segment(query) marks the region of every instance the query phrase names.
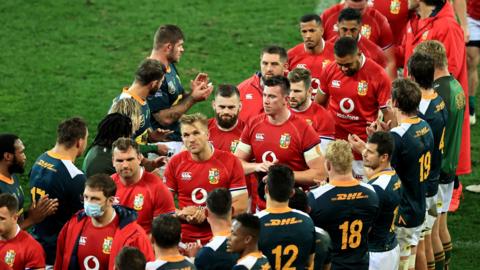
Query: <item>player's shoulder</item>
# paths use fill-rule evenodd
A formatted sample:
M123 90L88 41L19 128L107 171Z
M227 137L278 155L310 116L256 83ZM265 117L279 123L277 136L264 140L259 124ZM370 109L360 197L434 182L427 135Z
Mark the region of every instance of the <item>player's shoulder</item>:
M394 171L392 172L394 173L385 173L380 175L374 179L373 179L368 183L373 186L377 186L382 189L385 190L387 190L386 189L393 178L395 178L394 176L396 175Z
M227 238L226 236L214 236L209 243L208 243L203 247L209 249L213 252L216 251L226 242ZM205 252L209 253L209 250L205 249Z
M289 49L287 53L289 61L292 57L294 57L304 52L305 51L303 43L300 43L298 44L290 49Z
M55 155L54 153L50 151L46 154L51 157L54 162L56 161L58 167L57 174L62 174L61 170L62 171L64 171L65 176L70 178L73 179L80 177L84 178L85 177L82 171L78 168L75 165L71 160L63 158L63 157ZM63 170L60 169L63 168Z
M262 113L261 114L251 117L245 122L244 123L244 129L246 129L250 131L254 131L252 130L258 127L262 127L266 120L268 122L266 114Z
M216 128L216 121L214 117L213 117L209 119L208 120L208 129L210 130Z
M396 127L392 128L390 131L390 132L395 139L395 136L397 136L401 138L405 137L404 136L407 132L411 125L412 124L402 123Z
M365 183L360 181L359 184L360 188L367 192L375 193L375 190L372 185Z
M366 57L365 61L364 68L362 71L363 74L368 76L371 77L373 82L376 82L380 80L384 81L389 80L387 73L386 73L384 68L377 63L371 58Z
M224 163L235 161L237 158L230 151L226 151L216 148L215 148L213 153L215 158L216 159L221 161Z
M149 172L144 169L142 177L142 181L145 183L149 186L154 186L163 185L163 183L160 177L156 174Z
M367 7L363 16L361 17L370 17L377 23L384 24L388 24L388 20L380 11L373 7Z
M188 151L184 150L183 150L172 156L169 162L170 163L178 163L183 161L190 160L190 153Z
M340 13L340 11L344 9L344 4L340 3L338 3L324 10L321 15L322 15L323 18L328 19L332 16L336 14ZM335 16L334 19L336 21L338 16Z
M330 191L334 189L335 187L335 186L330 184L327 184L320 186L310 191L309 196L313 197L315 200L326 194Z
M259 73L255 73L250 77L239 83L237 87L241 94L249 89L254 85L255 85L259 84L260 80L260 76Z

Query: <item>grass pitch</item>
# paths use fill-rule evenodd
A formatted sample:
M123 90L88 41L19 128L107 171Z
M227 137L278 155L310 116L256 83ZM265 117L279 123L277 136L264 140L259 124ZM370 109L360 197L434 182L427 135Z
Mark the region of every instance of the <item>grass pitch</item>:
M131 84L136 66L150 54L154 32L159 25L167 23L178 24L186 35L185 47L186 51L178 67L184 85L188 87L188 82L200 71L209 73L214 84L225 83L239 83L259 69L259 53L262 47L268 44L277 44L289 48L301 41L297 25L298 18L305 13L314 11L318 1L257 1L253 0L239 1L186 0L182 1L157 1L95 0L91 6L84 1L49 0L39 1L21 1L5 0L0 3L0 22L2 26L0 44L0 132L13 132L21 137L27 148L27 170L40 154L52 147L55 141L56 126L62 119L73 116L83 116L88 122L92 139L98 123L107 111L114 97L120 93L122 87ZM450 215L449 220L454 247L452 269L478 269L480 241L478 210L480 206L480 195L467 192L458 212ZM480 184L479 165L479 156L480 123L472 129L472 156L474 173L461 179L465 185L476 182ZM205 102L195 106L191 111L201 111L211 117L210 103ZM25 185L29 181L24 177Z

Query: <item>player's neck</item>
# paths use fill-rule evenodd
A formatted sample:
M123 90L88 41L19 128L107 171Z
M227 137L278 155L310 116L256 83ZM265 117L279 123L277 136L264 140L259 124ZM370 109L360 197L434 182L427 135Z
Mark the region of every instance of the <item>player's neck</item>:
M0 240L2 240L7 241L12 239L16 237L20 231L20 227L17 225L15 225L11 230L3 235L0 236Z
M329 178L330 180L334 180L336 182L345 182L352 181L352 179L355 179L350 171L350 173L343 174L332 171L330 171L329 174Z
M143 167L140 166L135 174L131 177L130 178L126 178L120 177L121 182L125 185L131 185L135 184L140 181L141 178L143 174Z
M404 121L417 116L416 114L407 114L401 111L400 110L397 114L397 119L398 123L400 123L404 122Z
M114 219L116 215L116 213L112 206L108 207L106 207L104 214L100 217L91 218L93 226L96 227L103 227L111 223Z
M73 162L76 160L78 151L75 147L67 148L63 145L56 143L54 147L54 148L51 149L52 152L59 155L60 156L67 158Z
M216 218L208 218L208 222L210 225L212 233L215 236L226 236L230 234L231 226L231 220L227 220Z
M299 112L303 112L307 110L311 106L312 102L311 97L307 97L305 102L302 105L295 109L294 110Z
M191 156L194 161L204 161L209 160L212 156L214 151L212 146L208 143L206 147L202 151L197 154L195 154L191 153Z
M417 7L417 12L421 19L424 19L430 17L431 14L436 7L434 6L429 6L422 2L420 2L418 8Z
M286 107L285 108L281 110L278 114L274 115L268 115L268 119L271 124L276 125L280 125L286 122L289 118L291 114L290 110Z
M159 260L162 258L167 257L171 257L182 256L178 250L177 246L176 246L172 248L161 248L156 245L154 245L154 250L156 259Z
M248 255L252 253L256 253L259 252L258 247L258 245L248 245L250 246L246 246L243 252L240 254L240 258L243 258Z
M274 200L269 197L271 196L267 196L266 204L266 208L269 209L279 209L288 208L288 201L286 202L279 202Z
M148 96L149 90L147 86L141 86L139 83L135 82L129 87L130 88L126 91L131 94L140 97L144 102Z
M420 88L421 90L422 96L427 95L431 95L435 93L435 90L433 88L429 88L425 89L426 88Z
M1 164L0 162L0 175L2 175L8 178L11 178L11 175L8 169L8 166L2 162Z
M166 54L163 53L159 50L152 50L151 54L149 58L154 59L159 61L167 67L168 67L170 63L169 62L167 58Z
M379 165L376 169L372 170L371 175L376 175L382 172L383 171L388 171L392 170L391 164L389 162L384 164L379 164Z
M434 81L442 77L450 76L450 74L448 70L448 68L443 68L441 69L435 69L434 74Z
M319 54L323 52L325 46L325 42L322 37L318 45L312 49L307 48L304 44L304 47L305 51L311 54Z

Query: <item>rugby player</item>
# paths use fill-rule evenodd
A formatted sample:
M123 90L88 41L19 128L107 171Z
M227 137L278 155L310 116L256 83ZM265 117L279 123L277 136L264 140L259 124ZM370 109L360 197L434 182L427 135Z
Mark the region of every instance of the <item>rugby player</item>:
M145 270L146 265L146 261L145 256L140 250L134 247L123 247L118 254L115 259L115 270Z
M27 232L21 229L17 223L19 218L19 212L18 214L19 205L18 201L14 195L9 193L0 193L0 238L0 260L4 262L7 266L7 268L3 268L0 264L0 269L11 269L15 270L34 269L45 269L45 253L40 244Z
M124 246L138 247L148 260L152 260L154 257L153 250L147 235L141 227L136 221L137 216L135 210L114 204L114 198L116 190L116 186L112 179L107 174L97 174L88 178L85 184L85 189L83 193L84 205L84 209L76 213L63 227L58 237L58 243L54 270L81 269L106 269L111 270L114 268L115 258L120 251Z
M247 191L241 162L229 152L213 148L208 142L208 130L206 117L198 113L191 115L184 115L180 120L182 137L186 150L172 157L167 165L164 175L164 181L172 193L177 196L179 204L176 214L182 222L182 243L186 245L187 250L196 248L200 242L204 246L212 236L210 225L206 222L205 207L208 192L221 187L227 188L231 192L235 213L239 214L247 210Z
M426 258L426 263L429 269L433 268L435 263L431 240L432 228L437 216L437 200L438 186L441 168L442 156L445 144L445 131L448 115L448 111L442 98L437 94L433 88L434 70L434 63L432 57L424 53L416 52L410 58L408 64L408 71L413 80L419 84L422 94L418 115L430 125L434 138L434 149L432 153L430 164L431 168L427 181L424 182L426 186L426 205L427 213L425 223L425 228L423 229L424 237L424 242L420 241L419 247L420 255L417 251L417 260L424 266ZM423 250L426 254L421 254ZM421 249L424 244L424 250Z
M387 132L374 132L370 137L369 137L362 155L365 168L370 169L369 184L373 186L378 197L380 207L378 215L368 236L369 262L369 269L374 270L397 270L399 266L400 254L400 250L394 229L395 216L398 212L398 208L400 203L400 191L401 183L399 178L395 171L391 166L390 162L393 153L394 143L392 135Z
M266 86L263 93L263 106L266 113L257 116L247 123L242 134L240 142L234 154L241 159L245 174L257 173L259 199L257 203L260 210L264 209L264 183L263 178L271 165L278 163L289 166L294 172L295 183L307 189L314 184L316 179L321 181L325 178L323 165L323 159L320 147L320 140L313 128L302 119L290 112L287 106L290 92L290 85L288 79L282 76L274 76L265 81Z
M259 239L259 248L269 261L271 266L275 269L286 269L290 268L299 269L306 269L312 265L315 251L315 230L312 219L306 213L288 207L288 202L294 191L294 185L293 172L289 167L282 165L273 165L268 169L265 191L267 199L267 208L256 215L260 218L261 229Z
M62 121L58 126L56 144L52 149L44 153L38 157L31 169L29 183L33 202L48 194L50 199L58 199L58 209L54 214L49 216L39 223L33 226L32 232L37 241L41 244L46 253L46 264L48 268L54 265L57 241L57 237L64 224L79 210L83 208L82 197L85 185L86 178L81 170L74 165L76 158L82 155L87 145L88 131L87 126L84 120L76 117Z
M332 269L369 269L369 264L368 245L367 241L368 233L376 218L379 207L379 201L373 187L355 179L352 174L352 167L353 155L349 143L343 140L336 140L328 145L325 157L325 165L329 178L329 183L312 190L308 195L311 210L310 214L316 226L322 228L327 231L331 238L332 242Z
M227 252L227 238L230 236L232 223L232 198L229 190L223 188L219 188L209 192L207 199L207 220L210 225L212 231L213 237L208 244L201 248L195 257L195 265L198 270L230 269L235 265L239 255Z
M322 106L317 103L312 101L312 87L310 87L312 78L309 70L302 68L296 68L289 72L288 77L290 84L291 92L290 90L289 100L290 110L293 114L298 116L303 119L314 128L321 140L321 149L324 153L328 144L335 139L335 123L330 113Z
M148 172L145 168L140 165L142 158L138 144L130 138L118 138L112 145L112 162L116 172L111 176L117 187L115 197L115 203L136 210L138 214L137 223L148 233L150 233L153 219L161 214L175 213L175 207L172 195L167 188L160 177L155 174Z
M213 90L213 86L208 86L208 75L204 73L200 73L190 84L191 92L187 93L181 83L175 63L179 62L184 50L184 35L181 29L175 25L167 24L159 27L155 33L152 52L149 58L160 61L166 68L165 78L158 91L154 94L148 96L147 101L151 111L151 126L155 131L157 128L175 131L167 137L172 141L181 141L179 119L185 113L195 104L208 98Z
M172 270L177 269L192 270L196 268L190 260L180 254L178 247L181 237L182 230L180 222L177 217L170 215L160 215L154 219L152 226L152 237L151 237L155 252L155 261L148 262L146 266L146 270Z
M240 111L239 118L246 123L249 119L258 115L264 112L264 109L262 105L263 90L265 85L265 80L273 76L283 76L288 67L287 58L287 53L285 49L275 45L264 47L260 56L260 72L257 72L252 76L242 82L237 86L240 92L240 98L243 108L244 109Z
M476 121L475 106L476 100L475 93L479 83L479 80L477 70L478 65L480 62L480 2L473 0L467 0L467 13L468 29L470 34L470 38L467 44L466 44L467 62L468 77L469 95L468 99L469 103L470 115L469 117L471 125L475 125ZM477 186L477 191L480 192L480 186Z
M296 68L301 68L308 69L312 77L310 86L312 90L312 98L314 98L320 86L320 82L319 80L323 69L330 63L334 61L333 45L332 43L328 43L322 38L323 32L322 22L319 15L315 14L306 14L300 18L300 32L303 42L288 50L288 66L290 71Z
M380 111L383 113L383 117L385 122L394 120L393 114L388 102L391 96L391 89L390 80L384 70L379 66L359 52L356 41L351 37L341 37L335 43L335 58L336 64L329 65L324 71L321 78L321 90L316 97L316 101L321 105L328 106L328 110L332 113L335 121L335 135L336 139L347 140L349 134L355 134L365 141L367 137L366 128L370 123L376 120ZM355 177L362 178L364 177L363 167L360 154L354 153L355 161L353 167Z
M261 227L259 218L253 215L244 213L237 216L233 225L231 235L228 239L227 246L227 251L233 253L239 253L240 258L232 269L233 270L262 270L271 269L268 259L259 251L258 244Z
M444 45L438 41L433 40L429 40L419 44L415 49L415 52L422 52L428 54L433 58L435 69L433 87L445 102L448 113L447 125L445 131L443 156L439 181L437 212L439 216L434 225L432 232L432 238L436 269L443 269L444 265L449 263L451 257L452 247L451 238L447 224L447 215L452 197L455 176L458 163L462 140L462 126L463 125L466 99L462 88L458 81L449 73L447 60L447 56Z

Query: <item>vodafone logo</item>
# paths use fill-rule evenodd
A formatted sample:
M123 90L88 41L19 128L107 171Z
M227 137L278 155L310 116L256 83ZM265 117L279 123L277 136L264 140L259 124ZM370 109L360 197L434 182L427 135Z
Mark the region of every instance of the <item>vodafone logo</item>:
M265 161L273 162L277 161L277 158L274 152L272 151L267 151L262 154L262 162L267 162Z
M99 270L100 268L100 263L98 259L94 256L87 256L84 260L83 264L85 269L88 270Z
M191 198L194 203L199 204L203 204L206 202L207 196L208 194L206 190L202 188L196 188L192 191L191 196Z
M312 78L311 83L312 90L316 92L320 87L320 80L317 78Z
M342 112L347 114L352 112L354 109L355 108L353 100L349 98L343 98L340 102L340 108Z

